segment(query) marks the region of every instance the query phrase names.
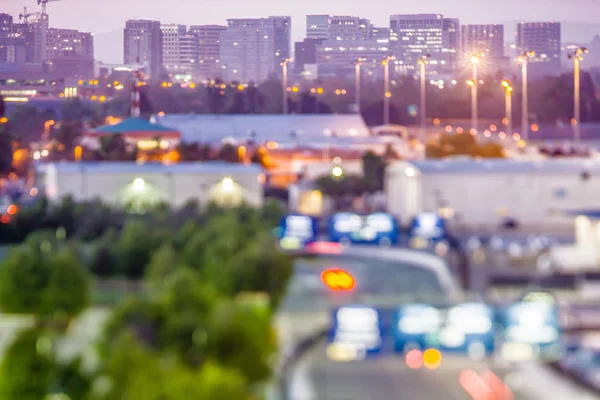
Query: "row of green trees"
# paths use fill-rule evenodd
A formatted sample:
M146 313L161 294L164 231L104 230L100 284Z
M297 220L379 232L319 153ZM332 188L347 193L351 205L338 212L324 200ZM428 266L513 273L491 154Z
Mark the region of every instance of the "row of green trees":
M109 227L94 241L86 242L65 214L65 223L55 231L39 231L29 234L25 242L11 250L0 264L0 310L5 314L25 315L29 323L0 359L0 400L76 399L81 400L138 399L163 400L204 399L208 400L260 398L264 384L271 378L276 354L276 337L271 324L271 316L281 299L292 272L292 260L276 248L270 229L280 214L273 206L258 210L242 207L229 210L212 208L201 213L189 215L190 209L177 212L163 208L143 217L125 215L114 210L111 216L119 216L121 228ZM133 273L128 276L143 283L141 292L118 303L98 341L86 344L84 351L68 351L74 322L90 305L94 280L113 264ZM90 272L89 262L96 263Z

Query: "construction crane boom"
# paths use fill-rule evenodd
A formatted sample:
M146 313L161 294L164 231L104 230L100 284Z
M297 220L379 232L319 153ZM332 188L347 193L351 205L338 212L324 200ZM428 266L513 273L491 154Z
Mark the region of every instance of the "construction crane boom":
M37 0L37 4L42 6L42 14L47 14L47 3L50 2L61 1L59 0Z

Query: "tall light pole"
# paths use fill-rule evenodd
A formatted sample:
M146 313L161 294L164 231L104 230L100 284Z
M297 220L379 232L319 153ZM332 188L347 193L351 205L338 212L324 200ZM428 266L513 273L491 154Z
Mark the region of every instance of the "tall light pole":
M505 91L505 118L506 132L509 137L512 136L513 131L512 124L512 95L513 89L511 83L507 80L502 80L501 84Z
M418 59L418 63L420 68L420 108L419 112L420 116L420 139L423 144L425 143L426 119L426 66L431 55L427 54L422 56Z
M390 121L390 103L391 93L389 89L389 65L390 61L395 60L395 56L388 56L381 62L384 67L384 122L383 120L384 125L389 125Z
M572 123L574 130L574 142L579 142L581 138L581 115L580 92L580 63L583 59L583 55L589 52L588 48L582 47L576 49L573 53L572 53L567 56L574 61L574 115Z
M468 85L471 86L471 123L472 129L477 130L478 126L478 67L480 60L484 54L482 53L477 53L470 56L470 62L472 66L472 79L468 81Z
M289 58L284 58L280 64L282 67L282 74L283 96L283 105L282 110L283 108L283 114L288 114L288 93L287 89L288 81L288 63L293 59Z
M355 103L357 111L360 115L361 109L360 103L361 99L361 67L363 62L367 59L359 56L354 63L355 67Z
M521 137L526 141L528 141L529 127L528 94L528 59L535 56L535 51L529 51L523 53L517 57L517 62L522 65L522 116Z

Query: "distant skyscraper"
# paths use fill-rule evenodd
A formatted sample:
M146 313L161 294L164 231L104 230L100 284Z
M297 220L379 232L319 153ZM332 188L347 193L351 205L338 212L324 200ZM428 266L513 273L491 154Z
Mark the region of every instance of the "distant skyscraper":
M162 71L162 38L161 25L159 21L139 20L127 20L124 32L124 64L148 64L150 75L156 80Z
M196 36L188 31L186 25L170 24L161 24L162 38L162 54L163 66L167 72L176 76L180 76L184 79L189 79L197 74L198 52L198 41Z
M26 62L26 42L24 37L13 31L13 19L12 15L0 13L0 64L21 64Z
M222 25L195 25L190 27L189 32L195 36L198 44L198 61L197 72L200 79L213 79L221 76L222 70L220 62L220 34L228 28Z
M297 73L302 72L307 64L317 64L317 46L323 42L323 39L306 38L301 42L296 42L294 52L294 68Z
M459 48L459 19L446 19L440 14L410 14L408 15L390 15L391 46L396 57L396 70L401 73L413 74L417 68L417 61L421 55L430 55L428 72L439 72L453 68Z
M362 71L365 76L370 76L381 77L383 70L381 66L381 61L392 53L388 43L381 43L376 40L327 40L316 46L317 51L316 56L318 68L318 73L320 77L334 76L354 76L355 67L354 63L359 57L365 59L362 66Z
M35 24L23 23L13 23L13 32L15 36L22 37L25 44L25 63L31 63L40 62L41 58L41 50L38 52L36 52L36 33L38 30Z
M4 13L0 13L0 35L4 34L13 33L13 19L12 15Z
M442 53L445 53L448 69L452 70L456 68L460 58L461 47L460 36L460 20L457 18L443 18L443 46Z
M93 35L88 32L82 32L70 29L60 29L52 28L47 30L46 41L47 46L46 53L46 60L52 62L52 69L63 72L66 76L85 78L94 77L94 54Z
M228 19L227 28L220 36L220 63L227 79L244 82L265 80L271 75L279 75L281 70L280 63L282 59L289 57L290 53L290 17L271 17L258 19Z
M380 40L389 41L391 32L389 27L371 27L370 39L375 40Z
M561 24L553 22L523 22L518 24L516 45L519 52L531 51L535 51L535 57L529 61L529 73L533 76L555 75L560 73L561 69Z
M490 59L496 62L504 57L504 25L500 24L488 24L484 25L461 25L461 43L462 51L467 54L477 53L481 52L485 53L485 58Z
M361 40L370 39L371 33L371 24L369 19L352 16L311 15L308 15L306 21L306 37L312 39L337 40Z

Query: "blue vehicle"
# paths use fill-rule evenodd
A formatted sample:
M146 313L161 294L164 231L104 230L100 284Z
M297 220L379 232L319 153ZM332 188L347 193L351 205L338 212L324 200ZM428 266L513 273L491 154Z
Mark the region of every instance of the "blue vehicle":
M328 336L328 341L327 354L329 358L338 361L360 360L380 353L382 349L382 343L384 335L384 328L380 312L374 308L360 305L351 305L337 308L333 310L332 326Z
M401 353L405 353L413 349L419 349L423 350L429 347L429 339L431 335L437 334L443 322L443 310L426 304L412 304L401 307L397 310L394 321L394 351Z
M413 220L409 229L409 240L418 240L426 242L426 247L436 243L447 240L447 233L446 224L443 218L432 212L425 212L416 216Z
M495 314L493 309L484 303L464 303L447 307L435 307L423 304L414 304L403 307L397 311L394 347L396 352L404 353L408 350L415 348L423 350L429 348L435 348L444 352L455 352L468 355L472 358L479 359L495 351L495 341L494 322Z
M560 328L558 310L554 304L548 302L532 301L523 301L509 306L504 312L501 319L504 330L503 334L502 355L513 361L520 361L538 359L551 361L560 359L562 351L561 342L562 333Z
M290 250L297 250L302 248L307 244L316 241L318 236L318 224L316 219L310 216L298 214L291 214L282 218L280 226L280 244L282 248Z
M398 240L399 230L397 222L392 215L385 213L375 213L364 216L353 213L343 212L334 214L330 219L329 224L329 239L333 242L339 242L347 244L369 244L385 246L391 246L397 244Z

